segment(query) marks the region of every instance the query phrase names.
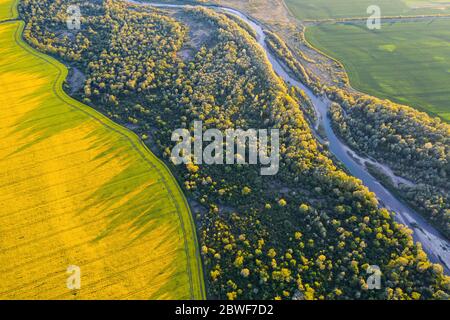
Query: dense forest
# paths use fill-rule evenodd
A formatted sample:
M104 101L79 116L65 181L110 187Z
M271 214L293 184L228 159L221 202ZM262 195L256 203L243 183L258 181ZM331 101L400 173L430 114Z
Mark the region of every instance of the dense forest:
M391 182L387 182L396 189L398 194L409 202L415 208L422 213L450 239L450 126L437 118L432 118L425 114L408 107L366 96L353 96L335 88L330 95L335 102L330 112L334 128L345 141L353 148L361 153L372 157L389 165L397 175L408 179L413 184L401 184L395 187Z
M206 276L209 298L225 299L448 299L450 294L450 278L443 275L442 266L430 263L419 244L415 244L408 229L394 221L391 213L379 207L375 196L356 179L348 175L333 163L325 149L316 141L305 118L309 108L299 91L289 89L275 74L252 35L239 23L225 15L208 9L194 8L166 11L109 0L81 3L81 30L68 30L66 26L66 9L71 0L22 0L19 13L27 23L25 39L35 47L82 71L86 78L82 86L74 93L76 97L138 133L147 144L166 161L182 185L195 213ZM281 146L281 166L277 176L260 176L258 167L246 165L198 165L174 166L169 162L172 130L179 128L191 128L194 120L202 120L206 129L253 128L280 128ZM367 280L370 275L367 271L370 265L378 265L382 273L382 289L370 290Z
M383 179L385 184L433 223L450 240L450 125L437 118L433 118L426 114L409 107L357 93L351 93L343 88L325 86L313 75L308 73L301 63L294 56L282 39L272 32L267 31L267 45L284 63L299 80L318 94L324 95L334 102L330 109L330 115L335 132L353 149L362 155L370 157L392 168L395 174L412 182L411 184L396 184L374 167L370 168L372 173Z

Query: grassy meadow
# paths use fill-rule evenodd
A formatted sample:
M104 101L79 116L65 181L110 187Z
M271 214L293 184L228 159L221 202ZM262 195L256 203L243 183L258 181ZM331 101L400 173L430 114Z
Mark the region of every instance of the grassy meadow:
M68 97L62 90L62 83L67 74L67 69L55 60L30 48L21 39L24 23L16 21L0 23L0 204L0 299L204 299L204 284L194 225L186 200L170 172L140 141L135 135L110 121L90 108ZM81 290L71 291L66 287L68 265L78 265L81 269ZM0 0L0 19L9 18L8 1Z
M386 16L409 15L436 14L450 14L450 5L448 0L358 0L285 0L286 4L294 15L301 20L320 19L334 19L356 17L364 17L368 16L367 12L367 8L372 5L378 5L381 9L382 15Z
M450 121L450 19L431 19L409 22L383 23L381 30L369 31L364 24L322 24L307 28L306 34L307 40L318 49L342 62L348 72L352 86L361 91L382 98L388 98L399 103L409 105L438 116Z

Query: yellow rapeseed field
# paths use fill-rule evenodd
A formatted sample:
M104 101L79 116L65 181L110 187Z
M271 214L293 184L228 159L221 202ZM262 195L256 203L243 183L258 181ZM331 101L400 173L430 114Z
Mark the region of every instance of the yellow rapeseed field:
M18 0L0 0L0 21L15 18L17 15L17 6Z
M199 299L204 298L204 285L194 226L186 201L175 180L165 166L149 152L135 135L110 121L90 108L66 96L61 88L68 70L55 60L32 49L21 40L23 21L0 23L0 295L0 299ZM69 289L66 282L69 276L66 269L71 265L79 266L81 271L81 288L77 290ZM5 18L6 1L0 0L0 21Z

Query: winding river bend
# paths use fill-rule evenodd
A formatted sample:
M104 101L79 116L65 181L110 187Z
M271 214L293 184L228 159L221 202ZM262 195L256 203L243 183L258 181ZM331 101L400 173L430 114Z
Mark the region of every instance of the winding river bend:
M395 218L398 222L406 225L414 231L414 240L420 242L432 262L439 263L444 266L445 274L450 274L450 243L432 226L419 214L399 200L379 182L376 178L369 174L363 163L365 159L359 163L350 154L357 155L353 151L338 138L332 129L331 122L327 114L330 103L326 98L316 96L311 90L289 74L278 59L274 56L268 48L265 42L265 36L263 28L259 23L239 11L234 9L216 6L207 6L217 10L227 11L239 17L246 22L254 29L257 34L257 41L264 51L276 74L289 84L296 86L304 90L311 100L313 104L319 119L317 124L321 124L325 130L326 136L329 143L329 149L335 156L338 160L342 162L351 174L359 179L375 194L384 207L388 208L396 213ZM138 5L146 5L165 8L182 8L188 5L169 4L141 2L132 0L125 0L130 3Z

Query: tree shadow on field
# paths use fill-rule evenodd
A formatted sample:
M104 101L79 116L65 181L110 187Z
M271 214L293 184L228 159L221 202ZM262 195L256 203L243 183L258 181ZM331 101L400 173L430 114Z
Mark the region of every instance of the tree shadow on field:
M29 109L16 119L8 135L19 135L17 141L27 141L19 145L12 146L16 148L4 158L26 152L35 145L69 130L77 130L81 133L73 139L86 141L86 152L91 151L93 156L89 161L96 164L90 170L91 175L112 160L118 163L119 171L113 178L106 182L85 200L85 206L77 211L79 215L91 208L95 208L102 212L106 212L109 223L108 227L98 235L94 241L98 241L110 235L123 226L129 227L132 242L149 234L163 222L170 221L176 231L179 225L176 207L165 182L159 172L143 157L139 153L131 142L129 137L104 126L81 111L70 107L67 103L56 96L48 82L44 82L28 88L26 94L22 95L16 102L18 106L28 104ZM89 129L83 131L84 126Z
M177 300L191 300L192 298L187 289L185 288L189 286L189 280L185 270L180 270L179 266L172 265L164 271L165 274L170 273L168 277L171 281L166 281L162 286L161 284L157 291L156 291L146 298L149 300L156 300L173 299L173 297L177 297ZM158 278L162 278L163 274L157 274L151 282L155 282L159 280ZM153 285L150 282L149 285Z
M129 245L138 239L147 235L159 227L162 222L170 221L175 231L178 226L177 212L164 183L155 171L151 170L147 165L134 162L129 162L121 172L103 184L100 188L85 199L86 205L78 211L78 215L86 211L93 208L100 212L105 212L108 220L108 226L93 241L99 241L115 232L123 227L127 227L130 235L130 241Z
M65 131L79 126L92 120L87 117L76 109L71 109L62 101L54 97L53 93L44 93L37 98L35 92L25 95L17 104L36 103L36 107L22 115L14 124L14 129L8 134L15 134L20 135L19 141L32 139L28 142L20 145L16 149L5 157L7 158L26 151L33 146Z

